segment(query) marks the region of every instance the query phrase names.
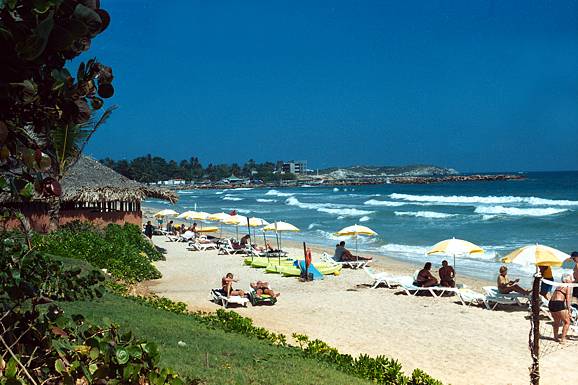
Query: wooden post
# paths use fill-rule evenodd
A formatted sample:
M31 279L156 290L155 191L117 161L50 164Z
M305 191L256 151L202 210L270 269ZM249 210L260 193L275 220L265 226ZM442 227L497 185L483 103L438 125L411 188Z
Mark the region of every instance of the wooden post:
M306 244L304 241L303 243L304 256L305 272L305 281L309 281L308 271L307 260L307 255Z
M540 380L539 363L540 332L540 322L539 318L540 310L540 290L541 276L539 272L537 272L534 277L531 299L531 308L532 312L531 317L531 329L529 335L529 348L531 353L532 363L530 370L530 379L532 385L539 385Z

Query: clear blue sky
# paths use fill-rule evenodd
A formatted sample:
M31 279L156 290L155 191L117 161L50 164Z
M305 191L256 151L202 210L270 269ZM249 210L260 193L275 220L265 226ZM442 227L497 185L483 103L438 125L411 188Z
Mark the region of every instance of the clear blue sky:
M112 15L111 27L94 41L89 53L114 68L116 93L112 101L120 107L94 137L86 152L98 157L129 158L149 153L177 160L197 156L205 166L209 163L301 159L308 159L310 167L359 164L392 165L427 163L453 167L463 171L536 170L578 170L578 0L337 1L202 1L102 0L102 4Z

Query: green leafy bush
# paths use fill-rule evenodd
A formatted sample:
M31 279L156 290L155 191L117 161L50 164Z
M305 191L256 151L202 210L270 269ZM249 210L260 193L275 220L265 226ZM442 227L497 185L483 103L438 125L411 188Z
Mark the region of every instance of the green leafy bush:
M156 345L137 339L129 332L123 333L114 325L109 325L104 328L94 326L84 322L84 318L80 315L66 316L60 308L52 302L100 297L102 293L100 284L105 278L99 270L86 271L78 267L66 271L62 264L32 247L29 236L25 232L0 233L0 306L3 310L0 325L0 384L66 384L83 383L134 384L147 382L151 384L184 384L171 369L163 369L158 366L159 354Z
M146 280L160 278L161 274L150 262L162 259L162 254L148 241L142 235L138 226L130 224L122 226L110 224L104 231L93 227L76 223L46 235L37 235L35 239L35 246L40 250L49 254L67 258L72 258L86 260L97 268L105 269L116 278L131 282L138 282Z

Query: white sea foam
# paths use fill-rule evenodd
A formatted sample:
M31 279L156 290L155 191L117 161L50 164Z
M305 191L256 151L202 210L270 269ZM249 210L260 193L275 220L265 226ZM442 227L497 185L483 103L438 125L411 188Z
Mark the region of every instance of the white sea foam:
M224 191L218 191L214 193L217 195L221 195L227 190L222 190Z
M426 218L437 219L452 217L458 215L456 214L452 214L444 213L429 211L406 212L394 211L395 215L400 216L409 216Z
M356 216L364 216L375 213L373 211L361 210L353 208L327 208L321 207L323 208L318 208L317 211L336 215L341 216L347 216L351 217Z
M522 216L546 216L553 215L568 211L568 209L552 208L553 207L543 208L524 208L506 207L497 205L499 206L480 206L476 207L475 212L479 214L499 215Z
M382 201L374 199L371 199L364 202L365 205L374 206L381 206L396 207L403 206L408 204L410 203L402 202L386 201Z
M240 201L244 199L245 198L235 197L227 195L222 198L223 200L232 201Z
M305 209L312 209L317 210L321 208L336 208L347 207L345 206L340 204L324 203L307 203L299 201L296 197L290 196L292 197L287 198L285 202L285 204L289 205L290 206L296 206Z
M265 199L260 198L256 199L257 202L266 203L273 203L278 201L274 199Z
M312 223L308 225L308 230L311 230L316 227L320 227L321 225L316 223Z
M188 190L181 190L176 192L180 195L188 195L195 194L198 192L193 190L192 191Z
M365 222L370 220L371 218L368 216L364 216L360 218L359 217L359 222Z
M521 203L538 206L542 205L565 206L578 206L578 201L564 200L554 200L535 197L503 196L459 196L455 195L451 196L421 195L415 195L394 193L389 195L390 198L400 200L416 202L428 202L446 204L504 204Z
M405 245L401 244L395 244L388 244L380 246L378 250L382 252L394 252L408 254L417 254L424 255L429 249L428 247L424 246Z
M273 190L269 190L265 195L270 196L289 197L294 195L294 193L287 193L281 192L277 190L271 189Z
M334 189L333 187L333 192L338 192L341 190L339 188L335 187Z
M222 208L220 209L227 213L228 213L232 211L236 211L238 213L243 214L247 214L252 212L252 210L247 209L229 208ZM255 210L254 212L256 212Z
M231 191L246 191L253 190L253 188L243 187L239 187L241 188L235 188L229 190Z
M497 217L497 215L489 215L485 214L483 215L482 216L482 220L487 221L487 220L491 220Z

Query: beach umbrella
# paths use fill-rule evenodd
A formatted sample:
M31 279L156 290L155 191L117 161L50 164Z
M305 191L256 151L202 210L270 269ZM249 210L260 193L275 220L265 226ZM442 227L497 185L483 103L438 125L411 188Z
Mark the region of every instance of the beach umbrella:
M456 256L463 255L467 255L484 253L484 250L480 247L468 241L454 238L441 241L437 243L426 253L427 255L436 254L441 254L451 256L453 256L453 264L455 267L455 260Z
M229 218L226 218L221 222L228 225L235 225L236 227L236 236L238 240L239 238L238 229L239 225L243 224L247 222L247 217L246 217L242 215L230 215Z
M533 265L538 266L561 266L567 260L571 258L570 255L551 247L538 244L526 246L517 249L501 259L505 263L514 263L525 266Z
M222 227L223 221L229 218L231 216L230 215L223 212L218 213L210 214L206 219L210 221L214 221L222 223L221 224L221 229L220 236L222 239Z
M159 218L161 218L167 216L174 216L179 214L175 211L171 209L164 209L154 214L154 217Z
M256 228L265 226L269 224L270 223L261 218L253 217L252 217L248 219L248 226L249 228L253 227L253 237L255 240L255 244L256 242ZM264 244L266 247L266 243L265 232L263 232L264 238Z
M352 236L355 238L356 250L356 259L358 256L358 235L374 236L378 234L368 227L356 224L351 226L346 227L335 233L340 236Z
M189 219L189 215L195 212L191 211L186 211L182 213L176 216L178 217L175 218L184 219Z
M282 246L281 241L281 232L298 232L301 230L295 226L291 224L286 222L279 221L277 222L271 223L267 225L263 228L263 231L274 231L276 235L278 246L278 248L280 251ZM279 261L280 259L280 253L279 255Z
M191 211L188 217L189 219L196 220L207 220L207 219L210 215L210 214L205 212Z

